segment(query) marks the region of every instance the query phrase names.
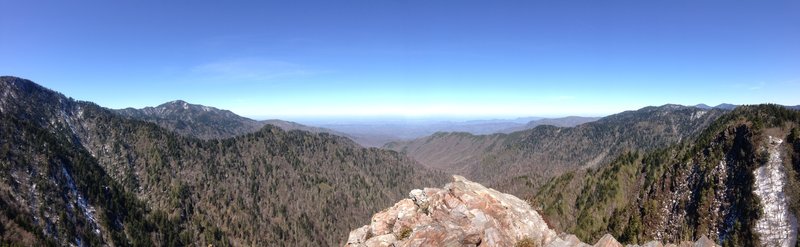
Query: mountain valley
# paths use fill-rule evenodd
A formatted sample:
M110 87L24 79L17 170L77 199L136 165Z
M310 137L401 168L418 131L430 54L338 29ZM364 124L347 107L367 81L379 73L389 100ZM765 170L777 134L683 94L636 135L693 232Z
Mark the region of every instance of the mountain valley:
M328 246L365 247L800 247L800 0L750 1L502 1L418 0L384 1L357 0L107 1L22 1L0 1L0 188L0 247L151 247Z
M410 141L389 143L386 148L407 154L426 166L454 174L461 174L491 187L520 196L531 196L537 186L550 177L575 169L597 167L608 163L626 151L648 151L666 147L672 144L694 137L727 111L717 109L707 110L677 105L665 105L658 107L647 107L639 110L620 113L574 127L557 127L550 125L538 126L532 129L508 134L474 135L466 133L440 133Z
M800 112L778 105L741 106L729 109L666 105L623 112L598 119L572 118L561 128L547 119L531 120L532 128L508 133L477 135L461 132L439 132L417 139L387 143L383 148L364 148L350 134L281 120L255 121L221 109L176 101L142 109L109 110L90 102L78 101L24 79L6 76L0 78L0 165L0 240L10 245L81 246L241 246L264 245L289 246L365 246L445 244L454 239L475 246L506 246L528 241L533 246L581 246L585 243L645 244L649 242L718 244L724 246L794 246L797 239L797 217L800 205ZM461 175L443 189L430 189L445 183L451 175Z

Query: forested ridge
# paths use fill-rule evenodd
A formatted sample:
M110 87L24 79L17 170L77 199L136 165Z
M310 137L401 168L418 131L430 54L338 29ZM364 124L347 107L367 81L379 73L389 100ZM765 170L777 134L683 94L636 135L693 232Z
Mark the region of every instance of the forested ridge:
M118 245L250 245L264 243L305 246L342 244L348 229L366 220L370 215L400 198L412 188L434 185L445 181L443 173L431 172L396 152L362 148L348 139L323 133L288 131L269 125L253 133L225 139L200 139L175 133L151 123L125 117L89 102L76 101L26 80L12 77L2 77L2 105L4 147L14 147L4 157L2 165L5 210L16 217L7 217L3 227L16 230L3 231L3 241L21 244L39 241L60 244L91 242ZM98 233L78 215L60 218L58 212L81 212L79 195L86 200L87 212L97 211ZM45 153L58 158L41 157L37 146L64 148ZM67 181L67 176L74 179L77 193L72 197ZM59 199L64 203L44 204L45 200ZM84 226L74 233L70 224ZM43 139L30 138L28 132L35 133ZM65 189L70 196L59 197ZM104 200L108 196L123 199Z

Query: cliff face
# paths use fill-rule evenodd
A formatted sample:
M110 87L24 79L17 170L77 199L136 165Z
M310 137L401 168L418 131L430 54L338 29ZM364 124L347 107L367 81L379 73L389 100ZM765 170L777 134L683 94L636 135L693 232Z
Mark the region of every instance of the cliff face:
M401 200L393 206L374 215L370 224L351 231L346 246L351 247L374 246L592 246L582 242L575 235L557 234L528 203L514 196L502 193L467 180L460 176L453 176L453 181L442 188L429 188L413 190L409 193L409 198ZM593 246L623 246L612 236L607 234ZM714 243L703 237L695 243L683 242L679 246L715 246ZM651 242L642 246L664 246L657 242Z

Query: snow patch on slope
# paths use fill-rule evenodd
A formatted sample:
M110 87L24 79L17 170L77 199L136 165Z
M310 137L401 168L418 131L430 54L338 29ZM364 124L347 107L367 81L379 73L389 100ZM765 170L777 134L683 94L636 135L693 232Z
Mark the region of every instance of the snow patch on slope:
M87 220L92 228L93 232L98 235L100 235L100 230L98 226L98 221L96 215L95 216L96 211L94 207L88 203L86 199L80 191L78 191L74 181L64 166L62 166L62 172L66 179L67 185L69 189L69 193L72 198L75 198L75 202L84 215Z
M767 150L769 154L769 159L767 163L754 171L756 178L756 187L754 192L761 200L763 207L763 215L756 223L755 231L759 233L763 246L794 246L797 239L797 218L789 212L788 204L788 200L783 190L786 181L786 177L781 156L780 147L783 141L770 135Z
M695 112L691 115L690 119L693 120L699 119L708 112L706 111L697 111L699 112Z

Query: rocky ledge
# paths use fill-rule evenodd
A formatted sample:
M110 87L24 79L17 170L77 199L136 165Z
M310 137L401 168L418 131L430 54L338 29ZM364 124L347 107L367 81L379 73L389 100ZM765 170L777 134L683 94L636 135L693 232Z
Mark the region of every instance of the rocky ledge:
M539 214L526 202L514 196L502 193L467 180L460 176L453 176L454 181L441 188L428 188L410 191L409 198L400 201L393 206L374 215L370 224L351 231L345 246L467 246L592 246L582 242L572 234L558 234L548 226ZM696 242L683 242L678 245L672 244L664 245L655 241L647 243L641 246L717 246L711 241L704 237ZM624 246L610 235L606 235L593 246Z

